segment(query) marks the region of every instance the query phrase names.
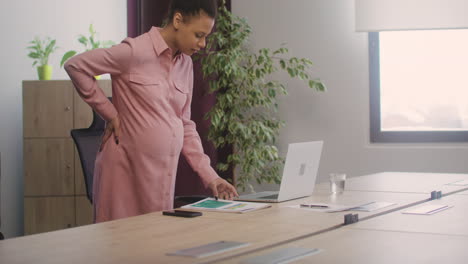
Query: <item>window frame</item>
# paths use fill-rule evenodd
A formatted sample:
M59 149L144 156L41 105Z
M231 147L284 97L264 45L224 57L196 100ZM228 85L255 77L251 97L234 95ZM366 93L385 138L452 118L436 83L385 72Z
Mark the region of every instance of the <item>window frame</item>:
M468 142L468 131L382 131L381 126L380 77L380 49L379 32L369 32L368 38L369 52L369 63L370 109L370 143L418 143L441 142Z

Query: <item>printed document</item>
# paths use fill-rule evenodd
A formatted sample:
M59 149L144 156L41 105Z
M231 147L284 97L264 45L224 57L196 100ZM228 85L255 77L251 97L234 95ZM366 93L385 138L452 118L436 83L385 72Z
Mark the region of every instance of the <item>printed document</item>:
M244 213L261 209L271 207L271 205L267 203L262 203L246 202L226 200L219 199L217 200L213 198L207 198L197 202L187 205L180 207L183 209L199 211L212 211L219 212L240 213Z

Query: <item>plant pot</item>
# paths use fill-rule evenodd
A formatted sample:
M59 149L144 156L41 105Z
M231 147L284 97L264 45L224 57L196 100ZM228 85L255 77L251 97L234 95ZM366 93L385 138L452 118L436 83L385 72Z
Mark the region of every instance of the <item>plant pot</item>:
M38 66L37 69L39 80L50 80L52 75L52 66L50 65L41 65L43 66Z

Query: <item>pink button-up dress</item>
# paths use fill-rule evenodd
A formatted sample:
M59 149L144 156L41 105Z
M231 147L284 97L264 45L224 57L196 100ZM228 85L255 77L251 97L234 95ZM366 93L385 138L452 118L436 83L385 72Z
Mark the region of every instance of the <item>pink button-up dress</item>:
M173 205L176 171L180 153L182 152L191 166L199 175L205 187L219 177L210 165L210 160L204 153L194 122L190 120L190 108L193 86L193 66L191 58L183 53L173 58L172 52L160 34L159 28L153 27L150 31L136 38L127 38L120 44L107 49L97 49L74 56L66 63L65 68L72 80L80 96L105 120L109 121L118 115L121 122L121 131L118 145L111 136L97 156L94 175L93 197L95 221L100 222L157 211L171 209ZM112 104L107 98L92 76L110 73L112 80Z

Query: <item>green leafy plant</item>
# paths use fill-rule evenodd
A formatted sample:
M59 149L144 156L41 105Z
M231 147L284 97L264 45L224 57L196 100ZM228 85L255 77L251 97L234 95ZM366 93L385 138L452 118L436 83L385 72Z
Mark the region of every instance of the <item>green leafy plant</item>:
M287 72L290 78L298 78L303 81L311 88L318 91L325 91L325 86L320 80L312 78L310 72L311 61L306 58L288 57L288 49L283 45L275 50L263 48L256 52L250 50L247 46L251 28L245 20L234 15L227 10L223 2L219 8L216 27L216 32L212 33L208 39L206 49L200 55L203 74L209 80L210 92L216 92L217 101L205 118L210 118L211 124L208 137L217 148L232 146L232 153L228 155L226 162L218 163L217 170L226 171L230 169L234 170L236 186L245 191L247 186L253 191L251 181L255 179L258 183L279 183L281 179L280 170L283 165L284 161L278 154L278 150L274 144L280 128L285 124L275 116L278 108L276 99L278 95L287 95L287 88L283 83L273 78L272 74L280 70Z
M41 66L48 65L49 56L59 47L56 47L56 40L49 37L46 38L42 40L38 37L35 37L33 41L29 42L31 45L26 48L29 50L28 56L34 60L32 66L37 66L35 65Z
M98 34L95 30L93 24L90 24L89 29L89 36L87 37L83 35L79 35L78 42L84 45L86 51L99 48L107 48L115 44L113 41L102 41L102 42L97 39L97 34ZM60 66L63 67L64 63L70 58L77 54L77 51L73 50L70 50L64 54L60 63Z

